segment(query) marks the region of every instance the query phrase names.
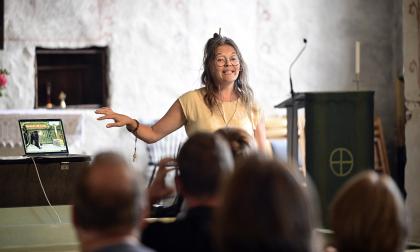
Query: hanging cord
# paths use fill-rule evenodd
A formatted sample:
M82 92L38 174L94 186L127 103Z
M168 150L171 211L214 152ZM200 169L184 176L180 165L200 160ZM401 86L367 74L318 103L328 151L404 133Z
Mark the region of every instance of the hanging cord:
M49 200L44 188L42 181L39 174L37 166L33 157L31 157L31 159L34 165L39 182L45 198L49 205L53 210L55 214L56 215L60 225L61 224L62 224L61 218L60 217L54 206L53 207Z
M140 125L139 121L135 119L134 119L136 123L136 127L131 131L129 130L135 137L134 151L133 156L133 162L135 162L136 158L137 143L137 139L138 139L136 135L136 133Z
M133 162L135 162L136 158L137 143L137 139L139 139L135 136L134 153L133 151Z

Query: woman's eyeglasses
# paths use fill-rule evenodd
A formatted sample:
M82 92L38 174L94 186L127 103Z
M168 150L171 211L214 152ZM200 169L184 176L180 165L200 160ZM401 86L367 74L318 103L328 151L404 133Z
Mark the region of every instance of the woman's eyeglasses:
M229 58L227 58L223 56L219 56L215 58L216 62L216 65L220 67L229 65L229 63L234 66L238 66L240 63L239 57L237 56L233 56Z

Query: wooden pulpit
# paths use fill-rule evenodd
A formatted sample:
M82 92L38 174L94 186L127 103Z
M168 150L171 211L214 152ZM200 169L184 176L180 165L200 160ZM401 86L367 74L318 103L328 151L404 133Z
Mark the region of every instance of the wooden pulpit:
M323 226L327 227L327 213L329 205L336 192L351 176L365 169L374 169L374 147L373 124L374 91L364 91L362 92L316 92L298 93L276 106L276 108L286 108L288 121L287 145L289 166L297 168L300 162L304 162L303 166L306 167L306 173L312 180L318 191L323 222ZM298 153L298 141L297 122L298 114L304 115L304 133L305 151L304 155ZM300 161L299 156L304 157Z

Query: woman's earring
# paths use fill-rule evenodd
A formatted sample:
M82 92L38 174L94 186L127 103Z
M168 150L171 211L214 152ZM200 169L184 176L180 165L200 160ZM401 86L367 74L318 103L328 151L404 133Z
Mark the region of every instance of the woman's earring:
M237 87L240 88L241 88L241 84L242 84L239 78L238 80L237 78L236 82L235 82Z

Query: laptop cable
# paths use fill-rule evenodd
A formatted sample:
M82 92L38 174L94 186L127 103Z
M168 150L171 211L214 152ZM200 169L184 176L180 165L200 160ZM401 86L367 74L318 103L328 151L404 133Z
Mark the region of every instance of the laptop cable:
M61 224L62 224L61 218L60 217L54 206L50 203L49 199L46 193L41 179L39 173L36 163L34 159L34 157L30 157L34 165L39 182L45 198L49 205L53 210L55 214L56 215L60 225Z

